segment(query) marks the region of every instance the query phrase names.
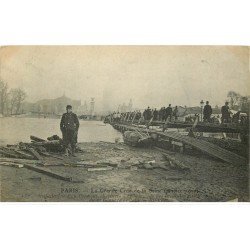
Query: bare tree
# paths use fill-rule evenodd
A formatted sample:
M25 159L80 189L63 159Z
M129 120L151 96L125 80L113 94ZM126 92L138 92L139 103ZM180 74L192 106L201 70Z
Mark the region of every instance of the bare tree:
M9 94L10 102L10 114L12 115L14 111L16 106L17 106L18 96L18 94L17 89L11 89Z
M20 109L22 104L26 97L27 96L25 91L20 88L18 88L17 91L17 100L16 109L16 113L18 114L20 113Z
M11 89L10 94L10 113L13 114L14 110L16 114L18 114L20 113L20 109L22 104L26 97L26 93L20 88L15 88L17 89Z
M0 110L2 111L0 111L3 115L4 114L6 106L7 106L8 89L8 84L4 82L4 81L0 79Z

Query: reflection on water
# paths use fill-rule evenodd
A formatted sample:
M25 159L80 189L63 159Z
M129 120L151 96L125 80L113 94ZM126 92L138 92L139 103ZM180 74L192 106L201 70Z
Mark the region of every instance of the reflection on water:
M8 117L4 118L0 118L0 144L14 144L20 142L30 142L30 135L34 135L45 139L50 136L56 134L61 137L60 124L60 119L38 118L25 118ZM98 142L100 141L115 142L115 138L119 138L122 142L122 137L121 133L115 130L111 126L100 121L86 121L80 120L80 126L78 134L78 142Z

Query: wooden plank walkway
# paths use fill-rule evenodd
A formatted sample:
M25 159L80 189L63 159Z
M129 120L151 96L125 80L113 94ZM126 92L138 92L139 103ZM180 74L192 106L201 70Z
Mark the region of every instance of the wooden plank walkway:
M145 133L154 134L158 135L158 137L176 141L181 142L192 147L205 153L215 158L222 160L235 166L246 165L247 163L247 159L234 153L229 151L214 144L203 140L183 135L177 132L160 132L152 129L140 128L136 126L132 126L120 124L112 124L113 127L121 131L125 131L127 130L134 131L138 130Z
M240 132L248 133L248 126L246 125L236 124L232 123L224 124L219 124L207 123L199 122L196 126L196 131L201 132L213 132L238 133L242 133ZM156 121L152 121L151 123L150 121L150 126L164 126L167 128L189 128L193 126L193 123L182 122L176 121L168 122ZM135 119L134 124L143 125L147 125L148 122L142 120L139 124L137 120L136 121ZM126 122L122 124L126 124ZM129 126L129 122L127 122L128 124ZM131 120L130 123L131 125Z

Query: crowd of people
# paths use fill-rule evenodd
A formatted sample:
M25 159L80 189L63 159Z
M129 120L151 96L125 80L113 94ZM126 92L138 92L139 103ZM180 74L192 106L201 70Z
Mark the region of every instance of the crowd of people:
M142 120L147 121L160 121L164 122L168 121L177 120L178 116L178 109L177 105L173 110L171 104L166 108L164 107L158 110L156 108L154 109L150 109L150 107L149 107L142 112L140 110L136 110L131 112L125 112L119 113L121 112L115 112L108 116L107 119L110 119L117 122L120 121L138 121Z
M127 112L115 112L106 117L107 120L117 122L124 121L128 122L141 121L153 122L152 121L166 122L170 122L177 121L180 114L179 113L178 106L175 106L173 109L171 104L169 104L168 107L163 107L159 109L152 109L149 107L142 111L138 110ZM194 116L189 116L185 117L185 122L194 122L197 117L198 121L202 120L207 123L237 123L241 122L242 117L240 117L241 112L239 110L235 115L231 112L229 107L229 103L227 101L221 108L221 115L213 116L213 110L211 106L207 100L206 104L200 113L194 114ZM202 113L203 118L200 117Z

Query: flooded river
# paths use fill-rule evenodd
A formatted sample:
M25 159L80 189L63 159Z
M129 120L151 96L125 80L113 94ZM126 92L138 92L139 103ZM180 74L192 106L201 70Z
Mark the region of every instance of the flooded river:
M25 118L8 117L4 118L0 118L0 145L9 144L14 144L20 142L30 142L30 135L34 135L45 139L50 136L58 134L61 138L60 123L60 119L40 118ZM100 142L98 141L115 142L116 137L121 139L122 141L122 137L121 133L113 129L111 125L105 124L101 121L86 121L80 120L80 126L78 134L78 142Z

